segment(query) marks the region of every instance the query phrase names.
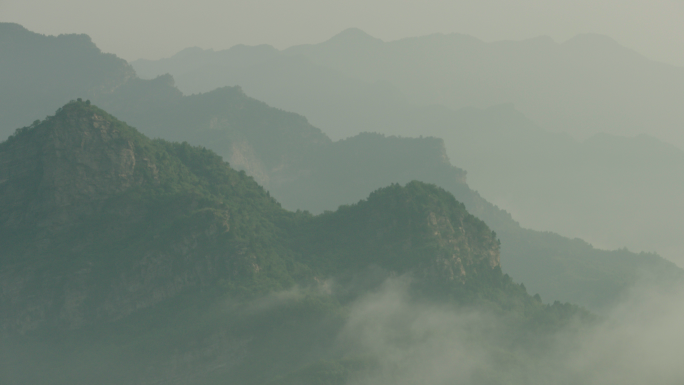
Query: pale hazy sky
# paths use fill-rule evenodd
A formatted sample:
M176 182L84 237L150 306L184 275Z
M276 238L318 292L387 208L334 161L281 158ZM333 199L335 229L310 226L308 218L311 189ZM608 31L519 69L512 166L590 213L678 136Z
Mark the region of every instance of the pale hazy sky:
M87 33L103 51L114 53L128 60L143 58L154 59L167 56L189 46L224 49L240 43L252 45L266 43L282 48L297 44L320 42L349 27L358 27L372 35L387 40L438 32L447 33L458 32L472 35L487 41L506 39L522 39L547 34L557 41L563 41L579 33L591 32L605 34L653 59L684 66L684 0L573 0L553 1L531 0L453 0L449 1L435 0L409 1L401 0L236 0L230 1L202 0L186 1L168 0L0 0L0 21L18 23L33 31L46 34Z

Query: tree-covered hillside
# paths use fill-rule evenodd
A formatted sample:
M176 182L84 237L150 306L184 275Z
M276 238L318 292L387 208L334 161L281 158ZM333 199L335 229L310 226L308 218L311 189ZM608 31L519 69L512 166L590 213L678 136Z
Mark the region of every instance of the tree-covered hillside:
M287 211L249 176L232 168L211 151L183 143L151 140L87 101L72 101L58 110L55 115L18 131L0 146L0 193L4 198L0 204L0 275L3 287L0 297L2 344L2 380L6 383L144 383L156 381L206 383L282 381L319 362L363 362L361 369L371 367L375 361L352 348L336 349L334 340L348 321L349 306L397 276L409 279L408 296L497 313L519 336L559 329L577 317L588 319L587 313L572 305L546 305L502 273L499 264L499 243L494 233L444 189L419 182L391 186L375 191L368 199L319 216Z

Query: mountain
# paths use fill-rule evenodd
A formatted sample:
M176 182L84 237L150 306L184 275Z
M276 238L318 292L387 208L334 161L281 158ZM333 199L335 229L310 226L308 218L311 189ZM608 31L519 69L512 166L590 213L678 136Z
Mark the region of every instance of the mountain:
M17 132L0 145L0 226L2 291L0 295L0 322L3 383L222 383L229 380L244 383L263 383L322 361L342 359L334 341L347 320L346 307L393 276L412 276L411 292L422 299L494 310L509 319L509 325L520 332L544 324L553 329L570 321L572 316L586 317L586 313L571 305L544 305L500 271L498 240L493 232L444 189L418 182L390 186L373 192L367 199L319 216L285 210L248 175L234 170L212 151L182 143L151 140L87 101L74 101L60 108L55 115Z
M374 38L357 29L344 31L326 42L291 47L280 52L269 46L248 47L240 46L218 52L197 49L184 51L173 57L157 61L139 60L131 63L141 77L150 79L169 72L176 78L180 89L187 93L206 92L219 85L242 85L248 93L275 106L286 102L273 86L265 93L266 81L260 81L256 76L270 72L258 67L283 68L298 78L313 70L318 73L328 72L327 81L343 77L358 85L379 85L393 89L406 100L418 106L437 104L456 110L466 107L484 108L509 103L541 126L555 132L567 132L582 139L601 132L622 135L635 135L647 132L660 139L684 147L684 138L676 128L681 125L684 118L677 107L684 96L679 90L684 79L684 69L651 61L605 36L591 34L579 35L563 43L557 43L546 36L522 41L503 41L487 43L470 36L458 34L436 34L387 42ZM333 137L340 128L329 121L317 121L311 111L287 107L311 117L316 125L331 128ZM285 57L303 66L300 71L288 65ZM268 79L278 78L281 83L290 83L275 72ZM307 83L300 88L316 87Z
M648 135L625 137L601 133L583 141L577 141L565 135L518 129L509 126L498 129L486 129L477 133L460 130L445 131L442 137L451 145L450 160L469 170L469 184L479 191L491 201L508 210L526 227L549 230L571 237L581 238L603 248L627 247L633 250L652 250L679 264L684 261L681 251L684 244L676 235L676 229L684 225L682 218L684 207L677 197L684 193L684 179L678 176L684 169L684 151Z
M279 51L265 46L251 47L239 46L223 51L193 49L159 61L136 61L131 64L145 78L168 72L175 77L179 89L186 93L206 92L217 86L240 85L247 94L276 107L302 114L333 139L343 139L365 132L416 137L420 135L444 138L450 162L469 172L469 185L495 204L509 211L526 227L581 238L603 248L627 247L639 251L654 251L679 264L684 261L681 251L684 243L674 230L683 226L684 210L678 197L684 193L684 180L675 176L684 173L684 150L661 140L673 138L660 133L661 128L676 127L677 103L684 95L670 87L681 77L680 69L654 63L599 35L582 35L559 45L545 37L528 41L488 43L463 35L436 35L385 43L352 29L324 43ZM585 130L582 141L568 134ZM450 101L453 93L458 93L459 103Z
M173 79L168 76L149 81L137 79L126 84L118 92L99 99L103 105L137 127L142 127L146 135L179 141L188 141L212 148L237 168L246 170L261 183L266 183L275 169L284 174L290 171L288 166L304 155L331 142L319 129L310 125L304 117L272 108L264 103L248 97L238 87L217 89L209 93L187 96L181 96L173 86Z
M470 212L486 221L502 240L502 264L504 271L524 282L532 293L539 293L545 301L569 301L602 312L621 297L629 287L644 276L654 276L663 282L682 273L679 268L655 255L622 251L610 252L596 249L582 241L524 229L506 212L487 201L465 183L465 171L453 166L449 160L464 164L469 157L455 158L447 142L433 138L406 138L369 134L334 142L302 116L277 109L249 97L238 87L226 87L198 95L184 96L174 85L173 78L169 75L150 80L131 78L115 90L92 99L148 136L186 142L212 149L235 168L244 170L262 185L288 209L300 209L318 213L363 199L372 191L394 183L404 184L416 179L447 188ZM505 169L510 159L496 157L497 146L489 148L487 142L467 141L468 135L482 132L497 138L497 132L506 132L506 122L514 121L520 125L529 124L524 116L508 108L496 108L485 111L465 110L461 112L464 125L472 128L459 136L465 140L459 145L474 157L480 149L494 160L486 162L495 172L498 167ZM416 120L407 120L409 126L429 127L429 119L449 121L452 111L442 107L427 108ZM501 136L501 141L515 143L516 135ZM447 133L451 126L436 126L435 131ZM469 169L469 180L479 177ZM527 193L533 196L534 190L531 186ZM388 115L392 120L403 115ZM500 176L508 183L510 176Z
M150 306L206 280L210 281L231 266L250 269L249 242L269 245L253 231L265 225L265 231L277 232L264 218L282 211L277 203L247 176L225 166L220 158L207 150L193 148L188 145L149 140L138 132L88 103L79 101L68 104L59 110L55 116L19 131L2 144L2 228L3 244L11 246L3 251L3 282L11 295L3 299L3 331L11 333L35 328L51 317L71 328L100 319L117 320L138 309ZM249 219L239 211L242 206L253 207ZM245 252L232 252L226 241ZM92 301L100 306L88 311ZM217 270L210 267L218 262L222 265Z
M0 23L0 90L0 116L4 116L0 124L0 139L5 139L18 127L29 125L37 117L43 117L54 112L57 107L78 96L87 98L112 92L128 80L136 77L134 70L126 61L111 54L103 54L86 34L74 35L46 36L31 32L16 23Z
M318 213L364 198L369 192L392 183L407 183L413 180L420 180L446 188L467 206L469 210L488 222L503 241L504 270L525 283L530 290L546 299L577 303L597 311L608 308L624 294L627 288L639 279L652 276L676 278L683 270L653 254L601 251L584 242L524 229L505 212L485 200L466 185L466 172L451 165L444 141L433 138L411 138L387 137L377 134L360 134L349 139L333 142L300 116L275 109L248 97L238 88L221 88L208 93L175 98L173 102L158 104L164 97L157 97L135 103L135 93L123 93L127 88L122 87L121 99L129 102L135 108L120 108L110 100L105 101L129 122L143 128L148 135L183 140L211 148L236 167L247 171L287 208L307 210ZM511 145L525 142L525 137L516 138L515 131L505 135L494 129L478 131L509 144L511 148L498 154L495 148L468 148L471 130L459 134L462 160L468 153L484 161L492 174L498 176L510 186L518 186L510 175L502 175L518 162L507 161L519 149ZM485 117L475 112L469 119L485 127L498 127L494 123L511 115L506 109L493 109ZM137 84L160 83L164 78L153 80L139 80ZM171 83L166 82L164 88L172 95ZM522 155L521 163L529 159Z
M167 73L173 75L178 88L186 94L208 92L219 86L239 86L248 94L273 106L302 114L314 125L323 128L332 139L342 139L364 132L379 132L394 135L417 136L414 116L422 110L409 103L406 97L395 87L387 82L367 82L344 74L337 70L313 63L310 59L302 55L288 55L268 46L258 46L252 47L240 45L224 51L203 50L198 48L188 48L169 58L152 61L142 59L131 63L141 78L152 79ZM351 34L363 36L363 32L350 30Z
M323 43L291 47L284 53L305 56L317 64L337 70L350 77L370 82L385 81L393 85L416 104L438 104L453 108L470 106L482 108L504 103L512 103L523 113L539 124L553 131L567 132L582 137L601 132L623 135L648 132L661 139L684 147L684 136L676 128L684 122L684 116L678 108L684 97L681 91L684 80L684 69L651 61L605 36L588 34L581 35L562 43L556 43L546 36L522 41L505 41L486 43L469 36L454 34L448 35L438 34L379 43L368 49L368 44L356 43L344 33Z
M411 114L404 111L415 109L397 89L387 82L368 83L342 74L338 71L319 65L300 55L285 55L271 47L261 46L237 46L224 51L189 49L180 52L172 57L155 61L138 60L131 64L142 79L152 79L167 73L172 74L178 88L186 94L208 92L219 86L240 86L247 94L278 108L299 113L307 117L313 125L325 128L327 134L334 139L343 139L365 131L384 132L384 126L391 126L383 120L392 119L392 134L413 134L414 126L405 124L402 119Z

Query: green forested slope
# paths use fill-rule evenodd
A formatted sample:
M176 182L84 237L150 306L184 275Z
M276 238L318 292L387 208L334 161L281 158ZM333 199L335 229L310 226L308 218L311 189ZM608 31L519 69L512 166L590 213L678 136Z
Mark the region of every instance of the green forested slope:
M500 271L498 240L493 232L444 189L418 182L376 190L367 200L318 216L285 210L250 177L233 169L210 150L189 145L150 139L88 102L74 101L59 109L54 116L18 131L0 146L0 240L4 246L0 254L2 358L2 383L144 383L158 381L169 383L259 383L299 376L318 362L358 363L360 371L373 366L374 360L351 348L335 349L335 339L348 321L349 308L357 299L379 289L388 279L407 278L409 296L498 313L518 335L556 329L587 313L572 305L544 305Z

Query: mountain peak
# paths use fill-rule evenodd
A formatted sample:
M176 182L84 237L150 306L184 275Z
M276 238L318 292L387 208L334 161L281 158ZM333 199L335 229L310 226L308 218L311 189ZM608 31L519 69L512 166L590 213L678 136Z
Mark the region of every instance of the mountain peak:
M53 143L58 146L67 146L65 135L75 135L78 140L90 137L96 134L101 135L107 134L141 140L146 138L135 129L127 126L103 110L91 104L89 100L84 101L80 98L72 101L59 108L53 116L49 116L42 122L37 120L30 126L18 129L7 141L3 142L0 146L8 146L17 141L37 141L52 135L60 136L60 141ZM79 142L79 146L84 149L84 143Z
M375 44L380 43L383 41L368 34L362 30L358 28L349 28L344 30L327 41L326 44L340 44L344 45L351 44Z
M9 33L33 33L28 30L24 27L19 24L16 23L0 22L0 36L4 36Z
M337 212L325 214L316 220L316 229L326 235L321 238L326 244L316 246L323 254L328 249L338 250L352 248L338 265L359 269L364 266L373 265L401 274L411 272L431 282L451 282L463 285L481 274L496 273L500 267L499 246L495 234L480 220L468 213L463 204L459 202L448 192L434 185L413 181L403 186L395 184L374 191L367 199L350 206L341 206ZM327 255L324 260L334 260L337 256Z
M37 225L51 231L70 225L98 208L98 203L105 199L156 178L156 167L150 163L145 163L136 145L148 140L134 129L129 127L86 101L71 101L43 122L37 121L30 126L20 129L6 141L0 144L0 164L4 164L0 171L0 191L3 197L3 213L0 217L0 227L13 228ZM16 207L31 207L27 212L16 211Z
M215 51L212 49L204 49L200 47L195 46L191 47L185 48L170 57L173 58L181 58L190 57L198 55L200 55L206 52L208 53L212 53Z

